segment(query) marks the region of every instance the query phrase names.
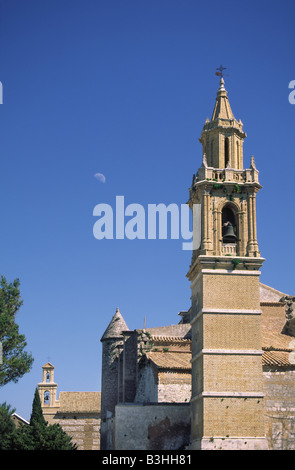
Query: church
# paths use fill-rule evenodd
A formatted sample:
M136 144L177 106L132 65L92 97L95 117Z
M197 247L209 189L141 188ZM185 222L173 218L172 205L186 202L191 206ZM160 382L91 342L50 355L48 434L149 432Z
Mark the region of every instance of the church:
M54 377L55 367L48 361L42 368L42 381L38 383L38 389L40 397L42 411L45 421L49 424L58 424L71 437L73 445L74 443L78 450L100 450L100 406L101 396L100 392L86 392L60 391L57 397L57 389L58 385L55 381ZM13 418L17 421L17 415Z
M118 307L102 337L101 430L100 449L105 450L219 450L276 450L295 449L295 297L260 283L260 275L264 260L259 250L256 226L256 198L260 189L259 174L253 157L249 158L249 167L244 168L243 143L246 136L241 120L237 121L232 112L221 70L219 87L211 119L205 122L200 138L202 149L201 167L193 176L188 202L193 214L194 243L191 262L187 275L191 288L191 308L175 317L175 324L152 328L129 330ZM193 211L196 204L202 209Z

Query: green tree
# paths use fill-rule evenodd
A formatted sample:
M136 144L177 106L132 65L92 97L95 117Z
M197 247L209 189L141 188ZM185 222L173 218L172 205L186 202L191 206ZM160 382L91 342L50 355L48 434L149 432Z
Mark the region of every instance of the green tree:
M0 450L76 450L77 446L73 444L70 436L65 433L59 424L49 425L45 420L42 413L41 403L38 390L36 388L33 402L30 423L26 424L23 423L17 426L13 423L12 416L14 412L6 403L0 405Z
M16 382L26 373L30 371L33 361L32 355L24 350L27 345L26 340L24 335L19 333L19 328L15 321L15 317L23 302L21 298L19 289L20 283L18 279L14 280L12 283L8 283L3 275L1 276L0 287L0 342L2 343L3 355L3 363L0 367L0 387L11 381Z
M37 450L76 450L77 448L76 444L73 444L71 437L64 432L62 428L59 424L54 424L50 425L46 425L46 426L39 435L38 445Z
M38 390L36 387L32 406L32 411L30 419L30 424L31 426L35 426L39 425L42 426L46 426L47 423L44 418L42 410L40 396Z
M15 430L15 425L12 419L12 416L15 410L11 409L10 405L7 405L6 402L0 405L0 450L9 450L12 446L13 434Z
M29 429L27 430L28 438L26 442L30 442L32 438L35 451L36 450L76 450L76 445L72 444L71 437L65 433L59 424L54 424L48 425L44 418L42 410L40 396L37 387L35 391L33 403Z
M23 425L18 428L17 429L14 435L13 443L14 449L31 450L76 450L76 445L72 443L71 437L65 433L59 424L49 424L45 421L42 410L40 396L37 388L36 387L32 407L32 411L29 425Z

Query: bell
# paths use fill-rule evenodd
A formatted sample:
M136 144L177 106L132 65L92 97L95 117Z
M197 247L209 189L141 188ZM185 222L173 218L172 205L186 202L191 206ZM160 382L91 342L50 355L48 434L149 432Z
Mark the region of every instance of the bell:
M236 243L237 239L236 235L235 235L233 226L229 221L225 229L223 237L223 243Z

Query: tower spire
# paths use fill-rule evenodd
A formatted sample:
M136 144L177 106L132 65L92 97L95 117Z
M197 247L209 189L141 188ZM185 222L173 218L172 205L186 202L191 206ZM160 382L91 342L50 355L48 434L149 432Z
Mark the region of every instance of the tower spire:
M226 88L223 76L224 67L220 66L221 71L216 73L220 78L216 99L212 115L211 120L207 119L203 128L200 140L203 146L203 154L206 154L208 166L214 168L222 169L230 167L239 170L243 169L243 142L246 134L243 130L243 125L240 119L238 122L235 118L230 105Z
M226 119L233 120L234 118L229 101L225 87L225 83L223 77L220 78L219 87L217 94L216 101L212 116L211 121L214 121L216 119Z

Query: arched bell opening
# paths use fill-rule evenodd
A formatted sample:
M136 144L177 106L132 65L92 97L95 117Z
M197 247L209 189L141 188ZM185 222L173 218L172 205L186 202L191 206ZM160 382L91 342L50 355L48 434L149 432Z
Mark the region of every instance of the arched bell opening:
M49 391L45 391L44 394L44 405L48 405L50 402L50 393Z
M235 211L231 206L227 205L222 209L222 245L224 254L233 254L233 255L237 254L238 229L237 224L237 219Z

